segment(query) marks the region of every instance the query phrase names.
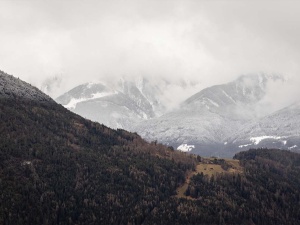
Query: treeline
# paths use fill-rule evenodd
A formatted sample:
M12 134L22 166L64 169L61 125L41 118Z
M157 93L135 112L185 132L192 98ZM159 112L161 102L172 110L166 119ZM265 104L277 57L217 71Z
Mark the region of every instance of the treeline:
M112 130L100 124L86 120L68 111L61 106L54 103L41 103L23 100L16 97L15 99L0 99L0 224L141 224L155 208L175 194L176 188L184 182L186 171L195 169L195 158L154 143L148 143L141 139L138 135L121 130Z

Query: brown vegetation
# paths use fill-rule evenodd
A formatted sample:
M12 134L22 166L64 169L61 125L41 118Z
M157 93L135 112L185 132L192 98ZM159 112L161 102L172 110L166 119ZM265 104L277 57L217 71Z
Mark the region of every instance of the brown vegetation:
M240 161L236 159L227 159L207 158L202 158L200 163L199 161L197 165L196 166L196 170L194 171L188 171L186 175L186 179L184 183L184 184L177 188L176 195L177 198L183 198L191 200L197 200L186 195L186 192L190 183L190 179L195 175L200 174L210 177L214 175L215 176L218 174L239 174L243 173L243 169L240 164Z

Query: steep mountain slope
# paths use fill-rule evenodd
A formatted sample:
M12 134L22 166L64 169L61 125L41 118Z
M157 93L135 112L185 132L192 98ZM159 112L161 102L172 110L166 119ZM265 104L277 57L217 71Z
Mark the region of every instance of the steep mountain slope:
M69 111L30 85L4 73L1 73L0 106L0 207L0 224L141 224L149 213L162 202L176 193L176 188L184 182L186 171L194 168L195 158L156 144L149 144L136 135L122 130L113 130L85 119Z
M288 107L280 110L270 115L266 116L262 118L257 121L251 122L247 124L240 130L237 133L233 134L231 140L227 142L235 148L246 149L256 147L270 147L287 149L295 151L300 151L300 102L297 102Z
M193 153L204 155L231 156L235 153L229 151L227 144L228 138L245 124L251 120L258 118L258 115L255 109L265 95L266 88L268 83L282 78L278 76L274 76L262 74L256 75L245 75L233 82L227 84L214 86L203 90L191 97L181 104L180 108L172 112L166 114L158 118L152 119L139 124L135 129L140 135L148 140L154 140L177 147L183 144L194 145Z
M158 97L160 90L156 87L152 85L145 79L141 78L134 82L122 80L122 79L116 84L105 85L100 83L90 83L78 86L56 99L57 102L63 105L67 108L80 115L90 119L104 124L113 128L125 128L130 130L135 123L157 116L165 109L159 102Z

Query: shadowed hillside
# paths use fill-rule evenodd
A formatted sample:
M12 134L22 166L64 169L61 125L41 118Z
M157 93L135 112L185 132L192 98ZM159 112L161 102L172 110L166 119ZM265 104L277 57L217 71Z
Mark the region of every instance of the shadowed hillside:
M39 97L35 98L36 94L23 97L16 92L14 88L5 85L0 91L0 95L4 92L9 93L0 99L0 213L0 224L141 224L149 213L163 201L176 193L176 188L185 180L185 171L194 167L194 160L192 156L188 156L161 145L151 144L144 141L137 135L121 130L113 130L78 116L51 100L44 102L43 93L38 93ZM6 79L16 81L16 79L5 74L0 75ZM23 82L21 86L16 86L21 89L25 86L31 90L29 85Z

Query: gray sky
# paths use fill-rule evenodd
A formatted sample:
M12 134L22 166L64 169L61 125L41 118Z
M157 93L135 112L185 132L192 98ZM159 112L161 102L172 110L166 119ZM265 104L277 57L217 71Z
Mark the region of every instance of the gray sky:
M288 76L293 80L299 81L300 37L300 1L275 0L271 1L245 0L210 1L206 0L190 1L162 0L110 1L92 0L80 1L28 0L24 1L10 0L0 0L0 69L16 76L39 87L47 79L57 75L61 80L60 87L50 94L54 97L81 83L101 79L109 79L120 76L144 76L154 79L161 77L176 82L182 78L196 82L200 82L202 87L231 81L241 74L262 71L280 73Z

